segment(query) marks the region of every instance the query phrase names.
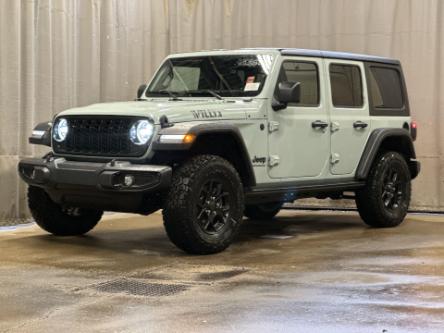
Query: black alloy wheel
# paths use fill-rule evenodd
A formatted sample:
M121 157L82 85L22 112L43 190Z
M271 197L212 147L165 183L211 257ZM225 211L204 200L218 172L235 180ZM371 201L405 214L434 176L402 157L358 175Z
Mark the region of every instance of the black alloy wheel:
M230 204L229 195L225 188L223 183L213 179L206 182L202 187L196 204L197 212L196 222L203 232L212 235L219 233L228 223L230 220Z
M229 246L239 230L243 215L244 205L243 186L239 175L235 168L226 160L216 155L199 155L189 159L174 172L171 187L166 196L163 211L165 229L170 240L179 248L191 254L208 254L220 252Z
M407 213L410 202L411 192L411 174L405 157L397 152L390 151L386 152L382 152L376 157L367 179L365 187L356 192L356 202L359 213L364 222L373 227L393 227L402 223Z
M405 174L399 172L397 168L391 167L386 170L383 183L383 191L381 197L383 204L386 208L390 210L394 210L398 209L403 202L405 198L406 193L407 181Z

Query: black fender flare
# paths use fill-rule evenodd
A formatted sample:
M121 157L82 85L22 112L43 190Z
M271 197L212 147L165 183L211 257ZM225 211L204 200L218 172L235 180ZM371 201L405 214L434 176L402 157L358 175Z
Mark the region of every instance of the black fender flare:
M418 161L416 161L416 155L411 135L407 130L400 128L381 128L375 130L371 133L364 150L357 168L355 178L358 180L365 180L369 173L373 163L381 147L387 139L396 139L402 141L396 150L402 153L406 156L412 179L416 178L420 170L420 165Z
M28 140L30 144L43 145L51 147L51 136L52 122L41 122L43 123L38 123L34 128L32 134L28 139Z
M175 151L184 151L191 150L195 144L202 137L209 134L224 135L232 137L235 141L240 153L241 157L240 163L244 166L247 186L256 186L256 180L251 160L244 140L238 128L232 124L228 123L201 123L190 127L186 129L178 126L174 126L162 129L159 133L158 139L153 142L153 151L166 151L170 150ZM196 139L191 144L177 143L161 143L159 139L162 134L190 134L195 135Z

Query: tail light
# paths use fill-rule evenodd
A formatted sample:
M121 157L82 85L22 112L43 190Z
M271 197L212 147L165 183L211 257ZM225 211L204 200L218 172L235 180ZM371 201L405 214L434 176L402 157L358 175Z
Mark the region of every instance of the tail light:
M410 130L411 136L413 140L416 140L417 136L417 125L416 121L412 121L410 125Z

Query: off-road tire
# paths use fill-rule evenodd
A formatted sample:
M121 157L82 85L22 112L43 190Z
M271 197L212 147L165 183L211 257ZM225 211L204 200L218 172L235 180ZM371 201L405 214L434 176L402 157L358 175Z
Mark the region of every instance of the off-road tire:
M255 220L261 221L270 220L274 218L279 212L283 206L283 202L271 202L273 203L268 203L253 205L245 205L244 215L250 219Z
M179 248L191 254L210 254L220 252L228 247L238 232L243 216L244 202L242 182L235 168L227 161L220 157L212 155L198 155L188 160L173 173L172 183L164 204L163 215L165 230L170 240ZM209 200L205 200L209 194L212 185L221 183L221 193L219 202L215 199L213 205L223 204L226 212L220 215L217 221L215 216L211 223L214 223L214 233L210 232L210 224L201 221L210 216L213 212L209 207ZM221 229L217 232L216 221L218 226L222 225ZM226 224L221 223L226 220Z
M28 204L32 215L37 224L46 231L57 236L71 236L82 235L93 229L100 220L102 216L103 212L99 210L72 208L65 208L52 201L48 194L42 189L31 185L28 189Z
M407 213L410 202L411 192L411 175L405 159L401 154L391 151L380 153L376 158L371 169L364 188L356 191L356 202L359 213L364 222L370 226L374 227L383 228L394 227L402 223ZM391 176L390 173L396 173L397 176ZM392 203L392 205L387 205L387 202ZM392 192L396 192L392 197Z

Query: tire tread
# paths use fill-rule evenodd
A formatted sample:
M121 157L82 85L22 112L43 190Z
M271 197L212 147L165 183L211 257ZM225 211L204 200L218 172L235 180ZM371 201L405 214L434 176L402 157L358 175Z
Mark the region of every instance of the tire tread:
M219 156L211 155L197 155L186 162L176 170L173 176L171 187L167 195L162 213L163 213L164 227L169 238L176 246L185 251L192 254L210 254L220 252L227 248L231 243L239 228L240 222L236 224L236 229L231 234L231 236L218 243L209 243L200 238L193 227L194 222L190 216L188 206L190 198L192 194L192 186L197 180L202 170L209 166L223 170L227 177L234 177L235 181L239 184L239 198L238 205L242 208L240 218L242 218L243 202L243 192L241 180L235 168L227 161Z
M70 216L62 211L61 206L52 201L48 195L43 189L31 185L28 189L28 205L32 215L37 224L44 230L56 236L69 236L82 235L93 229L100 220L102 216L103 212L98 210L85 210L81 216Z
M370 226L380 228L385 228L394 227L402 223L407 213L407 209L403 210L400 215L395 217L389 215L381 208L380 203L379 188L381 185L384 169L387 164L395 160L401 163L403 172L405 172L409 180L407 187L407 207L410 200L411 190L410 173L404 157L397 152L391 151L382 151L377 156L368 176L366 184L364 188L356 192L356 202L359 213L364 222Z

